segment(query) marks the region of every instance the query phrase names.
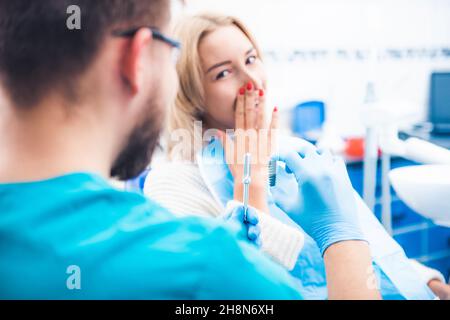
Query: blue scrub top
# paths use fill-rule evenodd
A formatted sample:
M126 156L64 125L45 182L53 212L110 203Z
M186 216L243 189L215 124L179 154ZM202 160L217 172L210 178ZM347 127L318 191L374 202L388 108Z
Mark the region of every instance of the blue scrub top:
M37 182L8 184L0 184L0 299L301 299L300 295L291 276L281 267L259 252L256 247L239 239L237 233L212 219L190 218L178 218L153 202L136 193L118 191L98 176L82 173L77 173ZM68 279L74 279L68 267L74 265L79 267L79 290L67 285Z

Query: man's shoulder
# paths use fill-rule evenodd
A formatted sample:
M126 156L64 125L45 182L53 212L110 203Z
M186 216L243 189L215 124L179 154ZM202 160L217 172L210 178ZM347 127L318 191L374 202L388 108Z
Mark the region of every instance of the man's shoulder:
M232 236L218 221L193 217L179 218L153 201L137 193L122 191L111 186L104 180L83 176L77 177L73 176L36 185L12 187L11 191L25 190L28 195L40 200L20 211L20 219L4 218L2 226L4 231L20 229L28 233L27 238L39 238L38 249L42 268L63 276L54 277L51 272L30 284L29 289L41 286L55 288L65 283L63 278L65 269L69 265L78 265L91 279L84 282L84 294L88 297L105 297L111 294L109 289L122 286L124 293L134 297L141 287L151 293L145 293L142 297L173 298L179 295L185 298L193 298L194 286L203 281L205 270L217 270L210 267L212 255L220 253L221 244L230 240ZM20 267L23 272L19 275L15 268L2 269L2 279L8 274L12 281L8 289L11 295L15 290L15 283L19 283L24 274L33 275L35 263L23 265L23 261L33 261L33 253L28 251L21 251L21 262L12 260L11 264ZM8 251L2 252L0 259L17 254L17 247L11 239ZM15 203L14 208L20 209L21 197ZM17 294L34 296L31 291ZM126 274L126 284L122 281ZM117 298L123 297L119 291ZM168 277L174 278L168 283ZM32 222L33 228L29 227Z

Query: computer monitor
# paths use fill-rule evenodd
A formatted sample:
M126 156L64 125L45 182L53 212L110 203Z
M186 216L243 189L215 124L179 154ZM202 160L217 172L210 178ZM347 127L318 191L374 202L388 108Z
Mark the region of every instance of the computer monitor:
M431 76L430 96L429 117L429 121L433 124L433 133L441 133L450 134L450 72L448 73L433 73Z

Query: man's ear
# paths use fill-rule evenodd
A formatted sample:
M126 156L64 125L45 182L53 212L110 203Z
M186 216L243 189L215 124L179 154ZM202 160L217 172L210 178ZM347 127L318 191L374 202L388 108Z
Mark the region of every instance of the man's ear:
M142 27L129 41L129 42L125 47L124 56L122 61L121 72L122 79L125 81L131 90L132 94L136 94L142 85L144 71L144 60L146 55L149 55L148 47L152 41L152 34L150 30Z

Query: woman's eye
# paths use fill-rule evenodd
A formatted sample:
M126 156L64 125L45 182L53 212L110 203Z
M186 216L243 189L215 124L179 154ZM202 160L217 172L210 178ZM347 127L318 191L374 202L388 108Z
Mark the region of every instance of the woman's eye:
M228 70L225 70L221 72L216 76L216 78L214 79L218 80L225 77L226 76L230 73Z
M247 64L253 64L256 60L257 59L256 56L251 56L247 58L246 63Z

